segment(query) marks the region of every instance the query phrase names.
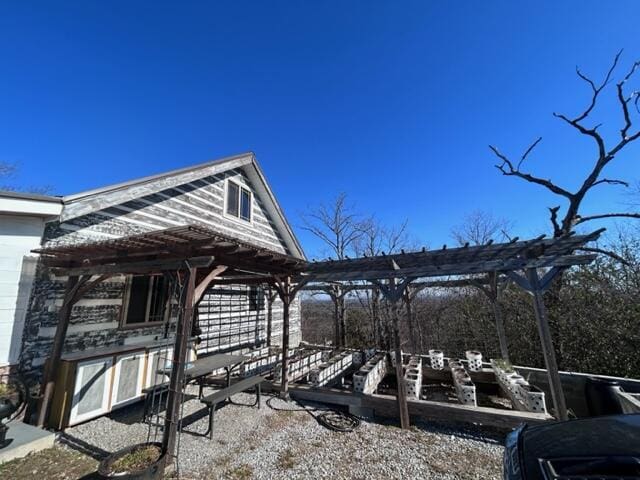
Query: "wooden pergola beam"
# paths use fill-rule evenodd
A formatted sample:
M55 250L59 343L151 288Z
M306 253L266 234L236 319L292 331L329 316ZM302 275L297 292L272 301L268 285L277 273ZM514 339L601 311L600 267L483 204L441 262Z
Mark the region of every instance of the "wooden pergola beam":
M52 270L55 275L67 275L72 276L110 274L108 275L124 274L160 274L166 271L179 270L184 267L185 259L164 260L159 259L127 263L126 262L103 265L69 268L53 268ZM205 268L210 267L216 258L212 256L200 256L187 259L190 264L198 268Z
M472 264L451 264L435 266L431 265L396 269L374 270L351 270L345 265L344 269L329 270L317 273L312 270L303 277L309 282L339 281L376 280L407 277L418 278L434 276L462 275L486 273L491 271L504 272L533 268L558 267L565 267L590 263L597 257L593 253L583 255L564 255L557 257L545 257L530 259L497 260L486 262L480 262Z

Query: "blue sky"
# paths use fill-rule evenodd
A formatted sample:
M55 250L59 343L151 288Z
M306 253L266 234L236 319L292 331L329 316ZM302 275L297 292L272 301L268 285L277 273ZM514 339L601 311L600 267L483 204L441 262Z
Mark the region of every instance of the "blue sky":
M294 227L300 224L298 214L344 190L360 211L393 225L408 219L411 234L420 242L436 246L450 240L449 230L471 211L481 209L514 222L515 232L523 236L549 231L546 208L559 202L542 189L500 175L487 145L492 143L516 157L539 135L544 140L527 165L534 172L573 189L594 158L592 145L552 117L553 110L575 115L588 101L589 89L575 77L575 66L600 79L618 49L625 48L620 73L640 56L638 25L640 2L390 2L372 1L298 2L3 2L0 6L0 160L19 164L22 172L14 181L22 186L52 184L58 194L66 194L250 150L255 152ZM620 187L601 186L585 205L584 213L627 209L628 198ZM639 181L640 141L613 162L606 176ZM593 117L606 133L616 135L622 121L611 88ZM312 256L318 243L298 229L303 244Z

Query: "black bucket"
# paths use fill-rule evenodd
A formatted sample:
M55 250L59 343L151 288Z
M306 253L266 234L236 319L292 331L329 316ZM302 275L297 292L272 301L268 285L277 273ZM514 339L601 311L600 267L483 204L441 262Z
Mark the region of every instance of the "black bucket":
M622 412L614 387L620 386L618 381L595 377L588 377L585 386L585 395L590 416L598 416L623 413Z
M134 472L114 474L110 474L112 464L125 455L130 453L135 450L146 446L153 445L162 449L161 443L146 443L144 444L139 444L124 448L110 455L100 462L98 473L99 478L107 480L111 479L126 480L158 480L162 479L164 472L164 465L166 458L165 452L163 450L158 460L145 468Z

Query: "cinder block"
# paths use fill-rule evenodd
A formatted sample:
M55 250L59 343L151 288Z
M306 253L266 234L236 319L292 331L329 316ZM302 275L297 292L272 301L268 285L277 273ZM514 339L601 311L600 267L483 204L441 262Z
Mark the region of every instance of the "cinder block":
M379 383L386 376L387 370L387 361L385 352L376 355L366 362L353 376L353 383L354 391L360 393L370 394L375 392Z
M430 364L432 369L437 370L442 370L444 367L444 353L439 350L429 350Z
M481 352L477 351L466 351L465 354L467 361L468 359L469 370L474 372L482 370L482 356Z
M407 396L411 398L420 399L420 395L422 386L422 358L415 356L410 357L404 375L404 379L407 390Z
M476 388L469 375L460 362L450 362L452 377L458 398L461 403L465 405L477 406L476 392Z

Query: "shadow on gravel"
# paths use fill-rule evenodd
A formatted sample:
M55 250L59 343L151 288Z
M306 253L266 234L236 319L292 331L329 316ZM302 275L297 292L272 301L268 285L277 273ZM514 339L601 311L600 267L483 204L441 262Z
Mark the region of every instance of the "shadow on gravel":
M59 438L59 442L70 448L85 455L89 456L96 460L100 461L111 453L67 433L62 433Z

